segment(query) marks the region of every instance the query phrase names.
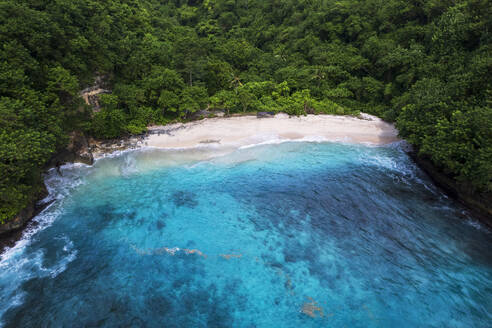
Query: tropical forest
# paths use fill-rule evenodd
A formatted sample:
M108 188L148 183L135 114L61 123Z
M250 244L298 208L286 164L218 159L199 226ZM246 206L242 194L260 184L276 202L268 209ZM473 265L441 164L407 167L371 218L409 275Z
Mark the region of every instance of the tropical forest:
M143 191L127 184L130 178L122 172L122 180L96 180L97 174L83 171L82 177L89 176L90 183L84 184L64 199L73 201L58 204L60 198L54 197L49 201L56 205L48 205L48 212L59 205L61 218L71 213L80 218L67 228L69 220L56 219L51 227L40 232L40 236L33 239L32 243L47 241L60 244L66 234L75 243L54 247L59 251L52 250L48 247L42 252L46 258L42 267L47 267L62 250L78 248L77 259L65 265L68 269L51 280L58 281L79 259L91 257L83 257L82 238L77 245L77 238L65 231L84 231L73 227L86 224L84 234L96 236L94 240L107 240L99 235L105 228L93 228L105 222L117 232L127 228L117 218L127 215L135 217L133 222L146 225L147 219L162 209L148 210L139 222L139 209L157 204L164 199L171 199L174 210L165 210L167 219L159 218L149 231L161 231L162 236L154 240L163 240L166 229L176 229L169 218L188 218L183 222L191 222L186 211L194 211L197 216L203 215L208 217L207 211L218 206L216 214L210 214L209 225L215 216L226 219L228 211L251 211L254 206L256 213L270 213L267 206L275 206L271 211L281 211L273 217L291 217L295 226L307 222L318 227L327 223L314 224L317 217L330 217L340 200L346 210L358 208L352 197L362 190L358 186L362 178L358 175L353 176L354 185L336 192L338 184L322 187L313 197L330 194L339 198L330 205L319 205L329 214L312 214L310 205L300 210L298 201L292 200L293 207L285 209L294 189L304 186L304 177L316 185L320 181L333 181L322 172L331 172L328 167L318 167L316 163L340 163L344 170L355 170L341 175L375 169L374 173L367 173L380 183L388 179L384 187L367 181L367 191L359 196L368 203L358 212L335 214L343 222L343 218L357 218L357 226L363 223L366 217L375 218L389 211L385 218L371 223L371 227L388 227L381 235L396 233L403 234L406 229L386 226L396 217L403 218L413 217L417 220L436 210L435 199L459 204L453 215L437 212L418 228L408 228L409 234L419 235L421 229L430 235L434 228L427 227L433 223L445 232L432 232L433 236L447 236L452 233L446 225L456 217L466 216L477 210L484 228L492 222L492 160L492 3L487 0L273 0L89 0L70 1L66 0L0 0L0 226L12 224L31 206L56 190L50 179L67 179L75 168L65 168L66 162L55 158L70 145L74 133L99 142L115 142L130 138L145 138L151 127L163 127L159 132L160 137L167 138L175 130L166 130L166 126L181 126L186 127L199 121L214 122L236 118L240 122L258 114L271 116L286 115L284 120L299 120L307 125L285 135L292 139L315 125L303 120L335 116L340 120L362 120L368 115L379 124L396 129L394 139L403 140L410 151L413 160L395 150L386 148L376 155L372 152L379 152L378 147L351 146L329 145L313 143L282 143L261 154L259 164L246 164L227 169L239 171L230 176L220 164L213 164L214 170L195 172L196 168L181 158L172 163L181 163L174 170L189 170L177 172L160 166L150 173L138 173L141 184L144 175L158 173L163 185L173 188L186 183L186 187L170 192L158 200L142 197L141 203L135 204L133 210L123 209L118 202L125 198L123 190L134 195L142 195ZM303 317L297 321L281 314L282 310L262 321L245 310L254 308L248 304L237 308L218 301L211 307L210 300L221 300L225 297L220 286L208 285L207 294L193 294L200 282L194 281L194 286L181 294L191 312L179 312L184 310L168 298L145 298L145 303L137 303L113 296L107 299L118 299L119 304L113 303L110 313L131 312L124 304L131 304L149 315L138 319L123 317L112 317L106 321L81 321L83 326L119 326L127 324L131 326L146 326L157 312L163 315L161 323L168 323L170 327L211 326L241 326L245 323L260 327L271 327L276 322L286 327L297 322L295 326L323 326L320 322L306 322L301 320L316 320L322 317L328 321L330 304L324 306L320 300L322 296L315 297L315 285L304 286L304 291L311 290L294 306ZM412 305L400 303L403 322L384 315L379 307L379 326L404 326L406 321L409 327L419 326L419 316L430 326L469 327L487 326L492 323L492 300L490 286L492 272L489 266L486 272L474 273L474 277L484 278L485 296L480 298L481 310L473 309L462 310L473 317L450 317L449 321L440 321L435 318L448 318L450 314L415 313L415 318L404 314ZM36 316L43 318L55 303L46 304L39 308L35 304L41 290L46 290L44 296L52 302L58 297L41 282L52 278L41 278L37 283L24 281L11 290L2 284L2 265L0 261L0 305L19 290L25 290L25 302L35 309L29 314L9 305L7 313L0 309L0 326L34 326ZM272 280L283 279L288 293L298 292L302 283L296 282L296 275L303 270L325 274L314 262L325 263L325 268L330 266L328 259L331 255L313 261L315 257L325 253L326 246L315 255L306 250L301 261L296 254L267 259L264 265L274 272ZM152 251L137 243L147 234L143 232L140 238L122 237L129 252L147 258L157 258L158 253L175 255L175 261L194 256L201 261L212 261L210 254L206 260L207 249L206 243L201 244L198 237L185 248L176 241L164 249L162 245L153 245ZM265 221L254 221L253 230L259 235L266 229L276 229L279 235L277 245L270 239L272 252L282 246L286 249L309 249L307 245L299 246L304 233L286 231L285 224L271 219ZM436 196L428 191L434 187L404 191L406 181L420 175L417 164L422 166L428 174L439 176L433 181L440 186L439 180L445 181L449 188L444 187L444 196ZM377 312L377 306L361 299L353 302L362 314L351 314L350 318L367 317L368 325L346 319L337 322L334 326L376 326L377 322L372 322L368 313ZM467 248L464 252L478 252L463 257L462 262L478 258L478 253L485 254L483 250L491 245L490 236L470 237L480 233L476 231L450 237L455 245L462 245L468 242L453 239L468 238L482 241L481 246ZM381 156L396 164L384 164L385 170L393 170L402 163L411 168L413 173L397 174L390 178L379 169L373 168L373 161L359 163L360 157L373 158ZM377 192L370 188L375 188L388 197L402 197L396 204L407 204L404 210L398 209L386 201L370 200ZM347 251L343 267L348 268L360 262L360 267L376 276L381 272L372 272L373 267L354 254L353 262L346 260L351 256ZM223 254L217 249L218 259L227 261L227 266L234 261L245 261L247 251ZM445 276L427 276L417 271L409 284L423 288L423 281L438 281ZM173 288L186 288L188 276L178 277L162 268L174 281ZM52 316L46 325L61 326L79 319ZM100 164L117 159L96 160L95 170L99 172L113 172L110 164ZM81 304L87 300L80 295L78 301L71 304L87 311L78 313L83 317L92 311L87 303L85 307ZM216 138L204 136L198 143L203 146L224 143ZM237 184L228 184L233 175L251 183L240 190ZM247 130L246 124L239 123L229 132L251 134L254 130ZM287 269L289 261L297 263L313 263L306 269ZM145 181L147 190L158 193L161 187L152 187L157 177ZM109 251L115 247L94 242L89 248ZM148 263L139 267L140 274L144 275L156 269ZM402 266L419 261L426 256L417 252ZM220 221L210 236L216 231L216 239L228 235L218 227L226 221ZM284 174L282 179L295 176L300 180L279 182L274 177L278 174ZM227 198L215 194L217 185L229 192ZM254 174L249 171L254 169L259 165L269 172L268 176L261 175L261 170ZM144 155L134 155L138 168L145 163ZM487 258L479 260L479 266L492 263L489 248ZM342 235L348 238L356 238L347 226L348 231L335 238L341 242ZM94 285L119 279L106 277L100 280L93 280ZM256 177L264 183L273 179L270 184L252 187ZM428 308L449 308L436 300ZM87 217L97 219L85 221L73 213L86 213ZM118 195L118 199L99 204L103 198ZM264 190L263 196L249 200L255 194L256 190ZM143 295L144 291L135 286L131 293ZM234 280L227 279L229 288L236 291ZM151 307L169 308L165 315ZM233 216L239 218L256 217L252 213ZM279 308L289 309L279 298L271 302L280 302ZM181 273L192 269L180 262ZM250 243L237 236L231 238L237 242L243 240L245 246ZM75 207L86 202L95 206L82 208ZM111 286L118 290L127 286L121 279L121 285ZM360 294L365 290L362 283L355 288ZM251 300L249 292L241 289L245 299ZM335 237L337 223L333 223L331 232ZM406 288L391 291L388 295L395 295ZM154 281L153 289L166 284ZM91 199L76 201L83 198L82 194L91 195ZM434 242L430 242L422 248L433 248ZM122 268L120 272L131 272L133 268ZM446 290L450 285L440 285L439 290ZM304 160L291 154L305 154ZM214 121L219 113L226 118ZM238 306L239 295L231 302ZM126 260L119 263L124 266L132 262ZM311 225L308 234L316 235ZM200 299L206 304L197 309ZM316 152L317 160L308 161ZM215 248L209 245L208 253L212 253ZM340 315L334 310L333 321ZM258 120L263 125L270 118ZM278 191L288 185L293 189ZM277 195L270 202L265 200L273 195ZM194 132L190 130L187 137L192 138ZM300 213L305 213L311 219L305 219ZM469 227L452 229L468 231ZM100 253L101 259L111 253ZM274 263L285 261L285 267ZM162 295L169 295L171 289L167 289ZM57 225L57 233L49 232ZM476 292L467 291L462 294L471 295ZM311 188L308 183L302 194ZM206 202L208 207L197 211ZM377 258L393 256L386 253ZM35 258L36 251L32 250L31 258ZM297 236L295 241L285 236ZM263 288L273 292L273 286ZM99 90L95 97L89 93ZM95 187L105 188L103 193ZM314 204L324 204L321 199ZM250 270L252 280L256 275ZM92 266L91 262L87 262L85 267ZM77 273L70 273L73 280ZM472 316L480 314L480 320ZM200 226L199 231L208 231ZM33 244L28 247L43 247ZM233 203L232 198L241 200ZM318 237L323 241L330 238ZM100 275L106 270L101 267ZM413 293L414 300L420 299ZM188 130L182 132L185 138ZM249 287L255 284L251 279ZM133 163L128 158L125 163ZM418 181L428 181L426 177ZM36 215L30 211L29 217ZM312 165L312 171L306 171ZM364 231L373 229L364 227ZM105 167L99 170L98 165Z

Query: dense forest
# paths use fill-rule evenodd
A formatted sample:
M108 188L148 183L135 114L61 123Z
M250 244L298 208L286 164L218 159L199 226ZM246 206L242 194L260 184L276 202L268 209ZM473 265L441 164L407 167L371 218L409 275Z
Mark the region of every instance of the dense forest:
M396 123L401 135L447 174L469 188L481 192L492 192L492 12L489 0L216 0L106 0L5 0L0 2L0 223L8 220L36 196L41 185L41 174L48 160L68 142L68 132L76 130L100 138L111 138L144 132L148 124L159 124L188 119L192 113L205 108L223 109L227 112L281 111L294 115L309 113L356 114L361 111L371 113ZM85 104L78 93L92 84L96 76L107 76L112 93L101 96L102 109L96 113Z

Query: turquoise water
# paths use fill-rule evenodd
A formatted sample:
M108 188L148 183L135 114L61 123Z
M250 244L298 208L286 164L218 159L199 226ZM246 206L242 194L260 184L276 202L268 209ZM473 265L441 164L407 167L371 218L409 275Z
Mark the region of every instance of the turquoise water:
M141 150L98 161L94 167L74 166L64 167L62 178L53 172L46 178L54 203L38 217L18 245L3 254L0 263L0 323L6 327L84 327L88 326L177 327L490 327L492 323L492 237L490 231L467 216L462 209L439 192L398 147L371 147L329 143L285 143L253 147L205 160L206 150L182 151Z

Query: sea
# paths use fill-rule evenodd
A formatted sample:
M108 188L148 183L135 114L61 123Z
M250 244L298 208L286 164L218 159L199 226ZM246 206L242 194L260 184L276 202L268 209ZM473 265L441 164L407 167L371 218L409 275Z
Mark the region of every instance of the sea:
M27 228L18 242L0 255L0 327L474 327L492 327L492 233L454 200L443 194L411 160L400 143L384 146L326 142L283 142L239 148L226 153L218 151L212 145L188 149L141 149L117 153L98 160L93 166L71 164L47 173L45 179L50 195L43 201L51 203Z

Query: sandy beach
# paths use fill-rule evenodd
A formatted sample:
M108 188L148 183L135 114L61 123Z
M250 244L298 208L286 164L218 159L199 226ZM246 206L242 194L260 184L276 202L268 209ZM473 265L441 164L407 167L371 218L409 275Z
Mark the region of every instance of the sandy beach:
M399 141L398 132L393 125L373 116L366 114L361 114L359 118L348 116L320 115L310 115L298 117L290 117L285 114L278 114L274 117L260 118L253 116L247 116L223 118L209 118L194 122L149 127L150 134L145 141L146 146L161 148L190 148L202 145L215 145L237 147L247 146L266 142L287 140L326 141L337 141L353 143L362 143L378 145L382 145Z

